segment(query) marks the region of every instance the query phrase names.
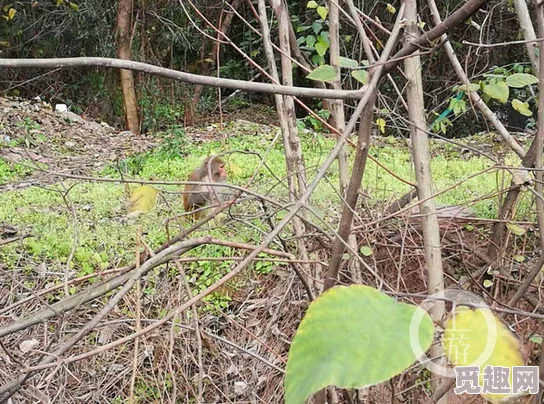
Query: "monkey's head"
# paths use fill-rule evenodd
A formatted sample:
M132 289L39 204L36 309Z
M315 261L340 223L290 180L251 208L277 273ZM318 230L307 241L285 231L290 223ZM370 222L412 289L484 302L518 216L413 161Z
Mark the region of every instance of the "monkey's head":
M204 166L207 172L208 168L208 165L211 159L210 165L212 176L212 182L224 182L227 177L227 173L225 167L225 162L219 157L212 156L205 159Z

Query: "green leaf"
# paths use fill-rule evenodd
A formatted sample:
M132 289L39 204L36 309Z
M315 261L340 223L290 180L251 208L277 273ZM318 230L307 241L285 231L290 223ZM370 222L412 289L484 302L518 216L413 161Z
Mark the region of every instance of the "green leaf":
M358 67L358 62L355 60L348 58L340 56L339 59L339 63L341 67L350 68Z
M313 70L307 77L309 79L326 82L329 81L334 80L336 76L336 70L333 66L327 65L322 65Z
M538 335L534 335L530 337L529 340L530 341L537 344L542 344L543 339L544 338Z
M352 70L351 72L351 76L355 79L360 82L364 85L366 85L368 81L368 73L366 69L361 69L359 70Z
M529 108L529 104L527 102L523 102L517 99L513 99L515 100L512 100L512 107L521 114L525 116L532 116L532 112Z
M458 91L469 92L474 92L480 90L480 86L478 84L474 83L469 83L468 86L468 88L466 84L462 85L457 88Z
M389 13L394 14L396 13L396 10L394 6L389 3L388 2L386 8Z
M319 41L315 44L315 48L317 52L320 56L324 56L329 46L325 43L321 41L317 40Z
M525 261L525 257L522 255L515 255L513 258L516 262L521 263Z
M328 14L328 8L327 8L323 6L319 6L317 9L317 12L320 17L324 20L325 20Z
M148 185L144 185L136 188L132 193L129 202L127 211L129 217L133 217L137 216L142 213L146 213L152 210L155 206L159 190L153 187Z
M322 23L318 21L312 23L312 29L316 35L321 31L322 27Z
M311 303L299 327L290 347L285 378L285 404L301 404L312 394L330 385L351 389L375 385L401 373L417 359L412 348L412 342L419 345L422 350L426 352L433 339L434 327L431 317L419 307L399 302L374 288L363 285L353 285L348 287L340 286L329 289ZM416 314L418 323L411 329L411 322Z
M311 35L308 35L306 38L306 42L307 46L312 47L314 47L316 40L315 36Z
M506 78L506 83L509 87L520 88L530 85L538 83L538 78L532 74L522 73L517 73L512 75L511 75Z
M312 9L314 9L318 7L318 3L316 1L310 0L307 4L307 8Z
M315 53L312 57L312 62L315 66L316 65L320 66L324 64L325 60L323 56L316 54Z
M71 8L75 11L79 11L79 5L78 5L74 3L70 2L69 3L70 8Z
M488 96L497 100L503 104L507 102L509 94L509 88L504 81L500 81L495 84L486 85L484 88L484 93L488 95Z
M360 253L364 256L371 256L373 253L373 251L371 247L367 245L360 247Z
M514 234L518 236L525 234L525 229L522 227L516 224L511 222L507 222L506 225L507 228Z

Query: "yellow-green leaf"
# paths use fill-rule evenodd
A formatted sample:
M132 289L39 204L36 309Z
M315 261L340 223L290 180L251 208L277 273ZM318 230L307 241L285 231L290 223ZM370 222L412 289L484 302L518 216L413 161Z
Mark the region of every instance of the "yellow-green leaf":
M328 44L322 41L320 41L315 44L315 48L317 52L320 56L324 56L329 46L328 45Z
M325 82L333 80L336 76L336 70L333 66L327 65L322 65L313 70L307 77L308 79ZM317 49L317 44L316 47Z
M152 210L155 206L159 190L154 187L148 185L144 185L136 188L132 193L129 201L128 208L128 217L136 217L142 213L146 213Z
M458 91L469 92L474 92L479 90L480 88L480 86L478 84L474 83L469 83L467 87L466 83L458 87Z
M490 288L493 284L494 283L490 280L486 279L485 281L484 279L483 286L486 288Z
M382 134L385 133L385 126L386 124L384 119L382 118L378 118L376 121L376 123L378 126Z
M521 114L525 116L532 116L532 112L529 108L529 104L527 102L523 102L517 99L513 99L515 100L512 100L512 107Z
M371 386L388 380L406 369L419 358L411 346L414 342L425 352L433 341L434 326L431 318L421 307L399 302L380 291L364 285L353 285L349 287L337 286L324 292L310 304L300 324L290 347L284 382L285 404L302 404L314 393L328 386L351 389ZM413 328L413 317L421 318L420 322Z
M506 84L510 87L518 88L522 88L528 85L534 84L538 83L538 78L532 74L522 73L516 73L506 78Z
M341 67L350 68L354 68L358 66L358 62L355 60L348 58L340 56L339 59L339 64Z
M525 261L525 257L522 255L515 255L513 258L516 262L521 263L523 263Z
M396 8L392 5L389 3L388 2L386 7L388 12L392 14L395 14L396 12Z
M488 96L497 100L503 104L507 102L509 94L509 87L504 81L500 81L495 84L486 85L484 88L484 93L488 95Z
M56 0L56 6L60 6L64 1L65 0Z
M364 256L371 256L373 253L373 251L371 247L367 245L360 247L360 253Z
M323 6L319 6L318 8L317 6L317 12L320 17L324 20L325 20L328 14L328 8L327 8Z
M17 9L11 8L10 8L8 12L8 20L12 20L14 17L17 11L15 10Z
M359 70L352 70L351 72L351 76L358 81L365 85L368 83L368 71L365 69L361 69Z
M307 4L307 8L314 9L318 7L318 3L316 1L312 0L310 0Z
M516 224L511 222L507 222L506 225L507 228L514 234L518 236L525 234L525 229L522 227Z
M459 306L447 322L442 340L446 355L452 364L456 366L479 366L480 386L483 386L484 368L488 366L500 366L510 368L509 378L510 386L512 385L512 366L524 366L524 361L521 352L521 344L519 340L510 330L507 325L498 318L488 308L480 308L472 310L465 306ZM481 393L483 397L493 403L497 403L507 398L510 394L499 394Z
M71 8L75 11L79 11L79 5L78 5L74 3L70 2L69 3L70 8Z

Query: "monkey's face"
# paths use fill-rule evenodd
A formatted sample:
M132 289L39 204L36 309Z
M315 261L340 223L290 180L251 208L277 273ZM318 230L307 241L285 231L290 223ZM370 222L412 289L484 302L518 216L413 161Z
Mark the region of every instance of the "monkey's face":
M213 177L214 182L223 182L226 180L227 176L227 174L225 168L225 164L218 164L217 168L218 169L214 170Z

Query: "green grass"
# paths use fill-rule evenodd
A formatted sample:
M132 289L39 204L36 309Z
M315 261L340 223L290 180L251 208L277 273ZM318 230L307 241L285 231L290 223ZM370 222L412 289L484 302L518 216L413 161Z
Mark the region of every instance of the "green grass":
M76 183L68 196L76 208L78 245L70 267L80 276L112 265L120 265L133 262L136 230L141 227L150 246L156 247L166 240L164 219L173 215L161 198L155 210L136 219L127 219L125 207L126 198L124 186L116 183ZM67 263L76 234L73 216L58 192L37 188L27 188L22 190L0 193L0 223L11 224L35 236L24 241L25 252L37 262L46 262L50 271L62 271ZM213 141L194 146L179 133L174 138L174 148L163 147L154 152L128 159L123 165L127 177L145 179L184 180L192 168L201 162L208 153L218 153L237 150L255 152L264 156L276 133L242 127L229 128L234 134L227 136L225 142ZM436 191L443 190L492 164L484 158L476 157L465 158L446 149L441 153L433 149L432 167ZM253 190L287 202L285 183L285 165L281 137L269 151L266 160L267 168L262 167L251 186ZM508 186L509 177L501 178L504 173L489 172L463 183L458 187L437 197L438 204L467 204L496 192L499 186ZM396 179L369 160L362 185L371 195L370 204L381 206L405 193L410 187ZM371 155L399 176L413 183L414 174L408 149L398 141L385 139L385 146L372 148ZM338 172L336 162L313 195L311 203L323 211L325 220L335 226L340 213L340 200L335 190L338 183ZM253 218L250 226L234 223L227 226L217 226L207 231L217 238L258 244L270 230L268 224ZM303 151L310 181L336 141L305 134L303 141ZM229 263L216 262L192 263L189 267L193 277L192 286L195 293L202 290L229 270ZM244 187L260 162L258 155L239 152L229 155L232 164L230 182ZM182 213L180 187L160 186L163 196L176 213ZM473 204L477 216L496 218L497 197L481 200ZM191 255L216 257L231 256L237 252L227 247L203 246L193 251ZM0 259L10 268L16 267L20 257L14 242L0 250ZM16 165L8 166L0 160L0 178L13 178L21 174ZM96 174L119 178L119 174L113 166ZM176 234L176 220L170 222L170 234ZM261 265L256 270L265 274L269 269ZM527 211L529 198L525 198L522 212ZM517 165L517 159L510 155L509 162ZM246 203L233 209L243 209L249 207ZM349 159L353 159L354 151L349 149Z

